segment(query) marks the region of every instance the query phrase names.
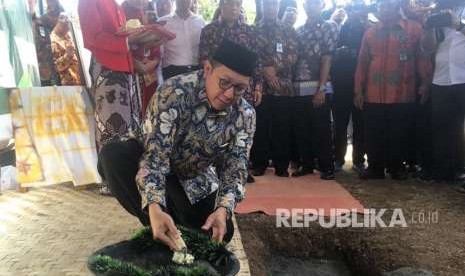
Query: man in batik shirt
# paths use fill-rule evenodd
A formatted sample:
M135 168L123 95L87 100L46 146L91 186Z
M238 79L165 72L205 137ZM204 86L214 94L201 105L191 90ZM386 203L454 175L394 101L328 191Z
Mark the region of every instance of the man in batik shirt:
M419 73L421 80L421 84L418 90L420 97L420 102L425 102L428 95L430 62L429 57L422 52L421 42L423 34L421 25L417 22L403 19L400 12L400 0L378 0L378 7L380 22L368 29L364 36L360 50L355 78L355 104L359 109L363 109L365 120L366 144L369 165L367 171L361 174L362 179L384 179L386 167L392 178L398 180L406 179L407 175L403 163L406 157L409 125L413 114L412 109L417 98L415 72Z
M294 66L297 60L297 34L293 28L285 25L278 18L278 7L279 0L265 0L262 2L263 8L263 19L257 24L255 29L257 44L257 50L263 70L264 82L262 104L256 108L257 114L257 129L252 149L251 158L254 170L254 175L258 176L263 175L268 163L268 158L269 146L271 143L271 154L275 169L275 175L283 177L288 177L289 156L289 146L291 115L291 102L294 92L292 77Z
M331 92L331 87L328 83L332 57L337 46L338 31L335 22L325 21L321 18L321 13L324 6L324 0L305 0L304 7L308 18L305 25L297 29L298 40L299 44L295 80L296 95L293 107L295 117L293 118L298 147L302 164L297 172L292 176L301 176L312 173L314 168L313 163L314 156L318 157L321 178L326 180L334 179L334 170L330 120L330 109L327 97L327 92Z
M204 63L203 70L173 77L158 89L149 105L144 126L144 146L135 139L108 144L102 148L99 157L99 170L108 183L113 194L127 211L138 218L145 225L151 225L154 237L162 241L174 250L178 249L174 241L178 236L175 223L196 229L211 230L213 240L229 242L233 234L231 216L236 203L244 197L243 185L247 177L247 163L255 129L255 110L242 97L249 86L250 77L255 69L257 55L226 39L219 47L214 56Z
M69 21L66 15L60 15L57 23L50 36L53 56L55 67L61 79L61 85L76 86L81 84L80 67L74 42L70 35L70 30Z

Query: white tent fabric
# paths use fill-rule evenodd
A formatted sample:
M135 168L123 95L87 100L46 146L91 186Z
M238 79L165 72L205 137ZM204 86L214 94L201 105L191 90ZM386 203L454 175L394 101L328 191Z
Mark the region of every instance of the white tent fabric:
M32 187L71 182L76 186L94 183L100 183L101 179L96 169L97 157L95 144L93 111L86 91L81 87L37 87L29 88L13 89L10 101L14 129L18 178L21 187Z

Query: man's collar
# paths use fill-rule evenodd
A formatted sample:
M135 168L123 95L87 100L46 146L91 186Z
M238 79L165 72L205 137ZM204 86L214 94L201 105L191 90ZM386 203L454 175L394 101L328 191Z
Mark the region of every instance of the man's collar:
M229 28L233 28L241 26L243 24L241 20L239 19L236 20L231 26L232 27L228 26L230 25L220 17L218 20L220 26L223 27Z
M307 20L305 24L305 26L312 27L316 26L320 26L326 21L321 17L317 18L319 19L313 20Z
M281 20L280 22L276 17L276 20L267 20L263 19L258 22L258 25L261 26L276 26L281 24Z
M196 109L200 108L205 107L207 111L207 117L210 118L221 118L225 117L232 112L233 105L230 106L224 110L219 111L214 109L208 99L205 88L204 88L199 91L198 92L197 97L198 95L198 101L195 105L194 108Z
M396 26L398 26L402 29L405 30L407 26L407 20L400 16L398 19L392 22L388 22L388 23L381 21L379 23L377 27L378 31L380 29L388 28Z
M195 14L191 12L190 12L189 16L186 18L185 19L178 15L179 14L175 11L173 14L173 18L177 18L183 20L187 20L193 16Z

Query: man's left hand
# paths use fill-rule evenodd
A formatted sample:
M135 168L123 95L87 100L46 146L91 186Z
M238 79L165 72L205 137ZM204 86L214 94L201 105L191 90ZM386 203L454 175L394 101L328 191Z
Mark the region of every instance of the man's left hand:
M429 95L429 88L430 88L428 84L426 83L422 83L419 88L418 92L421 97L420 98L420 104L424 104L428 101Z
M226 227L227 213L227 209L224 207L219 207L208 217L205 223L202 227L202 229L207 231L211 229L212 229L213 234L212 235L212 240L218 242L222 242L223 238L226 233L227 229Z
M254 99L255 105L256 107L260 105L262 101L262 86L261 84L257 84L255 85L254 94Z
M325 102L325 93L321 91L319 91L314 94L312 102L314 107L317 108L321 107Z

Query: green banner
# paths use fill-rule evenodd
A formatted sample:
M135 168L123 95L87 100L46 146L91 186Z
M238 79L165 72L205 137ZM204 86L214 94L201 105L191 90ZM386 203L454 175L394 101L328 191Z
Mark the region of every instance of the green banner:
M0 39L2 42L0 45L1 60L7 61L7 64L2 64L0 71L0 87L25 87L40 86L40 81L38 71L37 59L32 30L32 24L31 17L28 11L27 0L0 0ZM3 59L6 54L7 59Z
M0 88L0 115L6 114L9 113L9 105L8 96L8 92L6 89L2 88Z

